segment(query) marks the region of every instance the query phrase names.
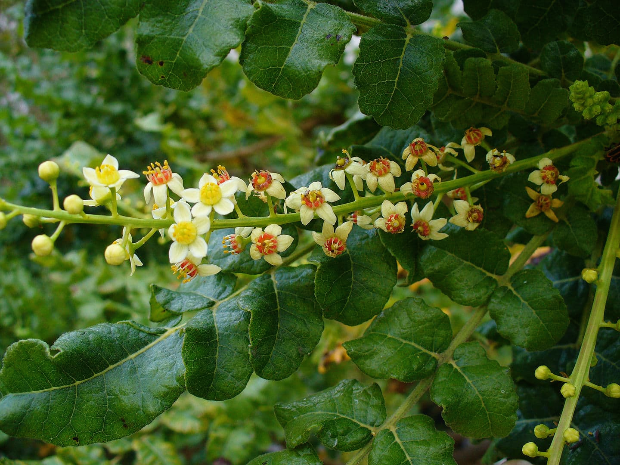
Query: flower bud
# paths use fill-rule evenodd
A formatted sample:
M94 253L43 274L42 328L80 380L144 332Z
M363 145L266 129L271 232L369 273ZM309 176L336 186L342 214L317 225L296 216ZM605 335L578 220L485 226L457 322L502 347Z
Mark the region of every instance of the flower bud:
M40 221L39 217L32 215L28 214L24 214L23 217L23 221L26 226L30 228L32 228L36 227L40 225Z
M38 235L33 239L32 244L32 249L34 253L38 256L46 256L50 255L54 248L54 243L50 237L46 235Z
M615 383L611 383L606 387L605 391L605 395L609 397L616 398L620 398L620 385L619 385Z
M535 443L531 442L529 442L524 445L522 449L522 453L527 456L530 457L537 457L538 455L538 447Z
M566 443L574 443L578 441L579 441L579 434L577 430L573 428L568 428L563 432L563 437Z
M4 229L6 227L8 220L7 222L6 216L4 213L0 212L0 230Z
M79 214L83 212L84 203L82 199L77 195L70 195L64 199L63 206L66 211L71 214Z
M58 178L59 174L59 166L55 162L51 161L45 161L38 166L38 171L40 178L49 183L54 182Z
M543 365L538 367L535 372L535 376L537 379L544 380L548 379L552 373L551 374L551 370L548 367Z
M562 386L561 390L561 394L562 394L564 398L574 397L576 392L576 390L575 386L570 383L566 383Z
M114 243L106 248L104 255L107 263L111 265L117 266L122 264L126 258L126 252L121 245Z
M546 438L549 436L549 432L550 428L543 424L538 424L534 429L534 433L537 438L542 439Z
M581 275L583 280L584 280L589 283L592 283L598 280L598 274L597 270L593 269L583 269Z

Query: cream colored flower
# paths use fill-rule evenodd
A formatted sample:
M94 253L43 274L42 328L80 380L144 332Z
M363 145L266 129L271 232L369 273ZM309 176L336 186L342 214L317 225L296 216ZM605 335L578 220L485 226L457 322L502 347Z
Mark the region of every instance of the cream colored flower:
M403 233L406 221L404 214L408 211L407 202L400 202L395 205L388 200L384 200L381 206L381 212L382 216L375 221L375 227L379 228L386 232L394 234Z
M372 217L367 215L360 215L358 211L354 211L346 219L351 222L364 229L369 230L374 228L374 221L378 216L378 214L374 214Z
M114 188L117 192L127 179L135 178L139 178L139 174L128 170L118 170L118 162L116 158L108 154L103 160L101 165L95 168L83 167L83 174L86 180L92 186L91 197L97 203L99 199L103 199L109 193L109 189Z
M222 239L222 244L224 248L224 253L229 253L235 255L237 255L244 251L248 242L251 242L250 236L254 228L250 227L236 227L234 233L226 236Z
M104 205L112 199L111 193L109 189L97 186L93 186L91 185L89 189L89 195L91 198L91 200L85 200L83 205L93 207ZM121 200L121 195L117 191L116 196L117 202Z
M219 184L218 179L209 174L205 173L201 178L199 182L199 189L193 188L185 189L182 195L183 199L191 203L195 203L191 210L194 217L209 216L213 210L222 216L231 213L234 209L234 195L240 186L237 180L229 179Z
M283 261L279 253L284 251L291 245L294 239L291 235L281 235L282 229L279 225L272 224L266 227L264 231L260 228L255 228L251 234L252 245L250 248L250 256L255 260L262 258L273 266L281 265Z
M317 244L321 246L326 255L333 258L342 254L346 249L346 242L349 234L353 226L353 222L347 221L339 226L334 230L333 226L327 222L324 222L322 229L322 233L312 232L313 239Z
M423 138L416 138L406 147L402 154L402 157L405 161L405 167L407 172L413 169L417 163L420 158L427 164L431 166L437 166L437 158L436 151L438 151L437 147L431 145L426 143Z
M551 208L558 208L562 206L563 202L557 199L552 199L550 195L541 194L526 186L527 195L534 201L530 206L525 215L526 218L531 218L536 216L542 212L550 219L556 223L559 221L555 213Z
M172 265L171 268L174 274L177 275L178 279L182 279L184 284L199 276L210 276L218 273L222 270L219 266L211 264L201 264L202 257L196 257L189 253L185 259Z
M260 195L266 193L275 198L282 199L286 199L286 192L282 184L284 181L283 177L279 174L265 170L255 171L252 175L250 182L247 187L246 194L246 200L254 190Z
M367 171L363 160L358 157L351 157L347 151L343 150L344 157L339 156L335 164L335 168L330 171L329 176L342 191L346 186L346 173L351 174L356 190L361 191L363 190L363 181L366 177Z
M143 264L137 255L131 251L130 243L132 245L132 238L131 234L128 234L127 243L125 247L126 256L125 260L130 260L131 271L130 276L134 274L137 266L143 266ZM121 238L114 241L113 243L122 246L122 242L123 242L122 238ZM126 228L123 228L122 236L124 237L126 232Z
M149 181L144 190L145 203L149 204L153 196L155 204L165 205L168 197L168 188L180 197L184 191L183 181L180 175L173 173L168 164L166 159L163 166L159 163L152 164L143 172Z
M448 234L438 232L447 224L447 220L444 218L433 220L434 210L434 206L432 202L428 202L421 212L420 212L416 203L414 203L411 211L413 231L417 233L420 238L424 240L441 240L447 238Z
M557 185L567 181L571 178L567 176L559 174L559 170L554 166L552 160L548 158L542 158L538 164L539 170L536 170L529 174L528 180L533 183L541 186L541 193L548 196L557 191Z
M484 218L483 208L478 205L471 206L466 200L454 200L453 204L457 213L458 214L450 218L449 222L458 226L463 227L467 230L475 230L480 224Z
M366 177L366 181L369 189L373 193L376 189L378 184L384 192L391 193L395 191L395 185L394 176L401 176L401 169L399 165L394 162L381 157L372 161L366 165L368 171Z
M415 171L412 175L412 181L404 184L400 187L400 192L407 194L412 194L418 197L425 199L431 196L434 191L434 183L442 181L441 180L438 175L432 174L427 175L422 169Z
M325 221L335 225L337 219L332 207L328 202L333 202L339 200L340 196L330 189L322 187L321 182L312 182L308 187L303 187L291 193L285 202L286 206L300 212L301 223L307 225L314 217L315 212L321 218Z
M468 162L472 162L475 157L475 147L481 144L484 140L485 136L492 136L492 131L486 127L476 128L471 127L465 131L465 134L461 142L461 146L464 151L464 154Z
M208 246L202 235L209 231L210 227L210 221L208 217L204 216L192 218L188 204L183 201L178 201L174 211L174 217L175 223L170 226L168 230L168 234L173 241L169 251L169 257L170 263L180 263L190 254L197 258L204 258L207 254Z
M495 172L501 173L511 164L515 162L515 157L504 150L501 154L497 149L493 149L488 152L486 156L486 160L489 164L491 170Z

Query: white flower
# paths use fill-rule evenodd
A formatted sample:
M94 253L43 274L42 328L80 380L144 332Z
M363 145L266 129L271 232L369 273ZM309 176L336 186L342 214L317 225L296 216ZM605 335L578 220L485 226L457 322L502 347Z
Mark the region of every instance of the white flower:
M402 157L405 161L406 172L412 170L415 166L420 158L430 166L437 166L437 156L435 152L439 149L426 143L423 138L416 138L406 147L402 154Z
M373 229L374 225L374 220L379 215L374 213L373 217L366 215L361 215L356 211L350 214L347 218L347 220L352 222L362 228L368 230Z
M434 182L440 182L441 180L438 175L432 174L427 175L422 169L416 171L412 174L411 183L406 183L401 186L400 191L406 194L410 193L423 199L430 197L434 191Z
M404 215L408 210L406 202L400 202L395 205L388 200L384 200L381 206L382 217L378 218L375 222L375 227L379 228L386 232L394 234L401 233L404 231L406 220Z
M251 241L247 238L252 234L253 228L252 227L236 227L234 233L226 236L222 239L222 244L224 248L224 253L229 253L237 255L244 251L247 243L247 242Z
M366 178L367 184L372 193L375 191L378 184L383 191L391 193L395 191L395 185L394 176L401 176L401 168L397 163L383 158L372 160L367 166L368 172Z
M285 251L292 243L294 239L291 235L281 235L282 229L279 225L272 224L266 227L264 232L261 228L255 228L251 234L251 239L253 243L250 249L250 256L255 260L262 258L273 266L282 265L282 258L278 253Z
M89 191L89 195L92 200L85 200L84 203L85 206L95 207L98 206L103 205L111 200L111 191L107 188L96 186L90 186ZM117 191L116 196L117 201L122 200L120 195Z
M130 277L134 274L137 266L142 266L143 264L139 258L136 254L131 252L130 244L132 243L132 238L131 234L128 234L127 241L125 248L126 256L125 260L130 260L131 270ZM122 238L114 241L113 244L117 244L122 246L122 242L123 242ZM126 228L123 228L122 234L124 238L126 232Z
M434 206L432 202L428 202L421 212L420 212L416 203L415 202L411 210L412 222L412 228L422 240L440 240L445 239L449 235L438 232L447 224L447 220L443 218L432 220L434 213Z
M196 257L190 254L189 253L185 259L172 265L171 268L173 272L178 278L183 280L183 283L186 283L198 276L208 276L216 274L222 269L219 266L211 264L200 264L202 260L202 257Z
M548 196L557 191L557 185L567 181L571 178L567 176L559 174L559 170L554 166L552 160L548 158L542 158L538 164L539 170L536 170L529 174L528 180L533 183L541 186L541 193Z
M471 127L465 131L465 134L461 142L461 146L464 151L464 154L468 162L472 162L475 157L475 147L481 144L486 136L492 136L492 131L486 127L476 128Z
M330 257L336 257L342 254L346 249L346 243L348 236L352 229L354 223L347 221L337 227L335 231L333 227L329 222L323 222L322 233L312 232L313 238L316 243L321 246L325 254Z
M308 187L303 187L291 193L285 202L286 206L300 212L301 223L306 226L314 217L315 212L321 218L331 224L335 224L337 219L329 202L333 202L339 200L340 196L330 189L322 187L321 182L312 182Z
M218 184L218 180L209 174L205 173L201 178L199 182L199 189L193 188L185 189L182 194L183 199L194 204L191 211L194 217L209 216L213 210L222 216L231 213L234 209L234 195L239 186L238 181L230 179Z
M92 187L91 198L97 202L97 199L103 199L108 192L108 188L115 188L117 192L127 179L135 178L139 178L139 174L128 170L118 170L118 162L116 158L108 154L103 160L101 165L95 168L83 167L83 174L86 180Z
M203 216L192 219L189 206L183 201L178 201L174 213L174 217L175 223L171 225L168 230L168 234L173 241L169 251L169 255L170 263L177 263L181 262L191 253L194 257L201 258L207 256L207 242L200 236L210 230L210 221L208 217Z
M446 155L450 155L456 157L459 155L454 149L462 147L458 144L453 142L449 142L446 146L443 146L438 149L436 153L438 165L439 168L444 171L450 171L454 170L454 167L448 166L443 165Z
M361 191L363 190L363 181L367 175L367 171L364 165L364 161L358 157L350 157L349 153L345 150L343 150L344 157L338 156L335 166L335 168L330 171L329 176L341 190L345 189L346 181L346 173L347 173L353 176L353 180L356 190Z
M484 219L483 209L478 205L470 206L469 202L462 200L454 200L454 205L457 215L453 216L449 221L451 223L471 231L476 229Z
M153 163L143 172L149 181L145 187L144 191L144 195L146 203L150 203L152 197L154 197L155 204L165 205L168 197L168 189L172 190L176 195L181 196L184 190L182 177L176 173L173 173L168 164L166 159L163 166L159 162Z
M272 197L280 199L286 199L286 192L282 184L284 180L280 174L263 170L254 172L246 190L246 200L254 190L261 194L266 193Z
M489 164L492 171L500 173L504 171L509 165L515 162L515 157L504 150L501 154L497 149L493 149L488 152L486 156L486 160Z

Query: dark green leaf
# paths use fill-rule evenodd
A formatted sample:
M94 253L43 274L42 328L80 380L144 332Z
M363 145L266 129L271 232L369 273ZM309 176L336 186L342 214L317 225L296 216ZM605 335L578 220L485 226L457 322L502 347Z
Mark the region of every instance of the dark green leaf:
M315 433L326 447L346 451L357 450L372 439L371 428L378 426L383 423L386 417L385 405L381 390L377 384L365 386L356 380L344 380L336 386L296 402L275 404L275 415L285 431L287 447L295 447L308 441L311 433Z
M476 342L461 344L454 353L453 361L441 366L431 388L431 399L443 407L442 415L447 425L455 431L466 436L475 438L494 437L503 437L509 434L515 424L518 399L514 385L506 370L495 361L488 360L484 349Z
M318 85L325 66L337 64L355 29L345 13L338 7L324 3L307 3L301 0L280 0L274 4L261 2L259 7L250 20L240 56L240 62L245 73L252 82L260 88L284 98L298 99L310 92Z
M421 24L429 18L433 9L433 4L432 0L354 0L356 5L362 10L370 15L382 20L387 23L403 26Z
M358 325L378 314L386 303L396 282L396 260L387 252L375 230L368 231L355 227L350 234L347 241L347 250L341 255L335 258L327 257L321 248L317 247L308 260L318 265L315 281L315 294L326 318L334 319L348 325Z
M425 274L435 286L456 302L465 305L477 306L485 304L497 285L497 276L504 274L509 264L510 254L502 240L490 232L479 229L470 232L452 225L443 231L448 233L449 237L439 241L434 241L424 249L421 258L421 265Z
M399 420L393 428L381 430L374 440L368 459L368 465L386 465L390 464L411 465L423 464L428 465L457 465L453 458L454 440L444 432L438 432L435 428L433 420L429 417L424 415L414 415Z
M573 421L574 425L580 432L581 446L567 454L566 465L581 465L585 463L600 464L614 464L620 462L620 449L616 439L620 434L620 425L617 420L619 412L614 404L610 410L609 405L610 398L605 398L602 393L595 393L604 399L604 405L591 405L583 403L577 407Z
M576 319L580 318L587 300L590 289L590 285L581 278L581 272L585 266L584 260L567 254L567 253L556 250L544 258L540 264L540 269L560 293L564 299L571 317Z
M249 462L247 465L322 465L322 463L314 450L311 446L303 446L293 450L285 450L262 455Z
M13 344L6 352L0 376L3 396L0 401L0 428L12 436L33 438L59 445L82 445L98 442L105 442L125 436L139 430L168 408L185 389L183 376L184 370L180 355L182 339L178 329L158 330L145 327L132 322L123 322L115 324L106 323L62 335L51 348L42 341L30 339Z
M179 0L172 3L166 0L153 0L143 4L136 38L137 52L137 69L153 83L180 90L187 91L197 87L209 71L220 64L230 51L242 42L247 22L253 11L250 0Z
M407 128L415 124L430 106L442 72L442 64L444 57L444 48L440 39L428 36L407 34L403 28L390 25L378 25L362 36L359 56L353 68L355 83L360 92L359 103L360 110L365 114L372 115L379 124L402 129Z
M596 41L603 45L608 45L613 44L620 45L620 10L615 0L597 0L589 5L585 13L585 20L588 32Z
M579 4L579 0L520 0L516 21L521 33L523 41L528 47L540 50L546 43L554 40L558 35L567 30L573 20Z
M515 173L504 177L500 187L503 192L503 212L504 216L514 223L523 228L529 233L535 235L541 235L545 233L555 226L554 222L542 213L529 219L525 217L526 213L533 202L533 201L527 194L525 186L532 188L537 187L533 184L528 182L528 173Z
M427 305L422 299L408 298L397 302L377 316L361 338L346 342L344 346L352 360L365 373L374 378L386 379L392 378L405 382L409 382L426 377L433 373L437 365L437 357L450 345L452 334L449 317L439 309Z
M492 9L497 9L506 13L509 17L514 18L517 12L519 1L511 0L465 0L463 1L465 13L473 19L477 20L481 18Z
M490 61L485 58L471 58L465 61L463 72L463 93L468 97L484 97L488 98L492 97L495 92L496 86L495 79L495 75Z
M567 309L561 296L540 270L522 270L513 276L509 286L496 289L487 305L491 316L497 323L499 333L514 344L531 351L547 349L557 343L564 334L568 326L569 321Z
M510 53L518 50L520 39L520 35L516 25L510 18L510 17L500 10L492 9L482 19L472 22L461 22L457 24L463 30L463 37L467 43L488 53Z
M315 160L316 164L332 164L336 162L337 157L342 155L341 150L355 144L364 144L374 137L381 128L372 118L358 113L343 124L332 129L325 135L323 133L319 136L318 147L319 153Z
M86 3L73 0L29 0L26 6L25 29L25 37L27 44L31 47L40 47L72 52L91 48L95 43L116 31L131 18L138 14L141 4L140 0L104 0Z
M570 207L566 213L566 218L561 219L553 232L553 241L558 248L567 252L572 255L585 258L590 256L596 244L597 236L597 229L596 224L590 213L582 206L578 204Z
M583 57L577 48L571 43L567 41L557 41L546 44L543 48L540 55L541 67L550 77L556 78L562 81L569 80L577 80L581 74L583 67Z
M398 262L408 273L407 281L412 282L411 280L422 272L419 262L422 249L427 245L426 241L422 241L418 236L411 228L411 217L407 214L405 230L399 234L393 234L380 230L378 232L382 242L386 249L395 257Z

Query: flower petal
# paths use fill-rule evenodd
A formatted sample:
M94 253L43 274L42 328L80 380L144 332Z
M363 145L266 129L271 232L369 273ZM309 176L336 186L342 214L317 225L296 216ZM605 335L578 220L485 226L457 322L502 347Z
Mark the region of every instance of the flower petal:
M203 276L208 276L216 274L220 272L222 270L219 266L211 264L204 264L197 267L199 275L205 277Z
M465 144L463 147L465 157L467 161L471 163L474 160L475 156L475 146L470 144Z
M163 184L159 185L153 186L153 194L155 202L155 204L160 205L165 205L167 200L167 195L168 189L166 184Z
M327 238L332 237L334 234L334 230L333 225L328 222L324 222L322 228L322 235L326 237Z
M278 238L277 252L282 252L289 248L292 243L293 243L294 239L292 236L288 235L281 235Z
M141 176L139 174L129 170L119 170L118 172L121 179L133 179L138 178Z
M199 202L200 198L200 190L195 188L190 188L182 191L181 197L188 202L192 203L196 203Z
M301 205L300 212L300 218L301 222L303 225L307 225L314 217L314 210L310 208L305 205Z
M197 258L201 258L206 256L208 251L208 245L203 237L198 236L189 246L189 252Z
M322 189L322 185L321 182L317 181L315 181L310 184L308 188L310 190L320 190Z
M386 226L386 222L385 218L381 217L376 220L374 224L375 227L387 232Z
M262 256L263 255L259 252L257 247L256 244L252 244L252 245L250 248L250 255L253 260L260 260L260 259Z
M531 218L536 216L541 213L541 210L537 207L538 206L534 203L530 205L530 206L526 212L525 217L527 218Z
M226 181L219 185L221 192L222 197L230 197L234 195L237 190L238 184L233 180L231 179Z
M536 201L540 195L539 193L528 187L525 188L528 195L532 200Z
M206 183L218 184L217 180L211 175L205 172L199 181L199 188L202 188Z
M262 228L254 228L251 233L250 237L251 237L252 242L256 242L258 239L263 233L263 232Z
M542 174L540 170L536 170L532 172L531 172L528 177L528 181L538 185L542 185L544 182L542 178Z
M291 193L287 199L285 200L285 204L290 208L294 209L295 210L300 210L301 204L301 195L298 193Z
M470 223L465 216L466 215L455 215L449 219L449 222L458 226L467 228L467 227Z
M340 196L332 190L328 188L321 188L320 190L324 197L327 202L334 202L340 200Z
M189 207L187 203L181 201L177 203L177 207L175 208L173 216L176 223L184 222L188 222L192 219Z
M274 236L277 236L281 234L282 230L281 226L280 226L276 224L270 224L272 225L268 225L265 229L265 232Z
M264 257L265 261L274 266L278 266L282 264L283 262L282 258L279 254L275 253L271 253L273 254L264 255Z
M326 239L324 235L313 231L312 234L313 239L317 244L322 246L324 243Z
M172 178L167 184L170 189L173 192L179 196L182 196L183 190L184 190L182 177L176 173L173 173Z
M368 172L366 180L367 181L367 185L371 192L375 192L378 182L377 177L373 174Z
M425 206L420 213L420 218L430 223L432 219L434 212L434 207L433 202L428 202Z
M378 177L378 181L380 188L386 192L387 192L391 193L395 191L395 184L394 177L392 174L388 174L379 178Z
M339 189L343 190L344 188L345 190L346 175L344 170L332 170L330 173L330 178L335 182Z
M222 215L226 215L230 213L234 210L234 204L230 199L226 198L222 198L218 203L213 206L213 208L218 214Z
M178 263L184 260L189 252L189 248L187 245L178 243L179 242L172 242L169 252L169 259L170 263Z
M468 212L470 208L469 202L465 200L454 200L453 204L455 209L458 214L463 214Z
M118 170L118 163L117 159L113 156L109 154L107 154L105 158L103 160L101 164L102 165L110 165L114 167L114 168Z
M210 216L212 210L212 206L203 204L201 203L196 203L192 208L191 213L196 217Z
M407 203L405 202L400 202L395 205L395 212L400 214L403 215L408 211Z
M342 224L336 228L335 233L336 236L342 240L346 242L347 238L351 231L353 226L353 222L349 221L347 221Z
M266 189L266 192L270 195L275 198L281 199L285 199L286 197L286 192L284 188L280 182L276 180L274 180L269 188Z
M197 230L197 234L201 235L206 233L209 231L210 227L210 220L208 216L201 216L194 218L195 219L191 222L196 226Z
M331 224L335 224L337 222L337 218L332 208L329 204L325 203L315 210L318 216L327 222Z
M386 218L390 215L396 212L393 204L388 200L384 200L381 205L381 213L384 218Z
M145 186L144 191L145 202L148 204L150 203L152 196L152 190L153 186L151 182L150 182Z
M557 186L558 185L545 183L541 185L541 193L544 195L551 195L558 190Z
M93 168L85 167L82 169L84 177L89 184L95 186L101 186L103 185L99 182L97 177L96 172Z

